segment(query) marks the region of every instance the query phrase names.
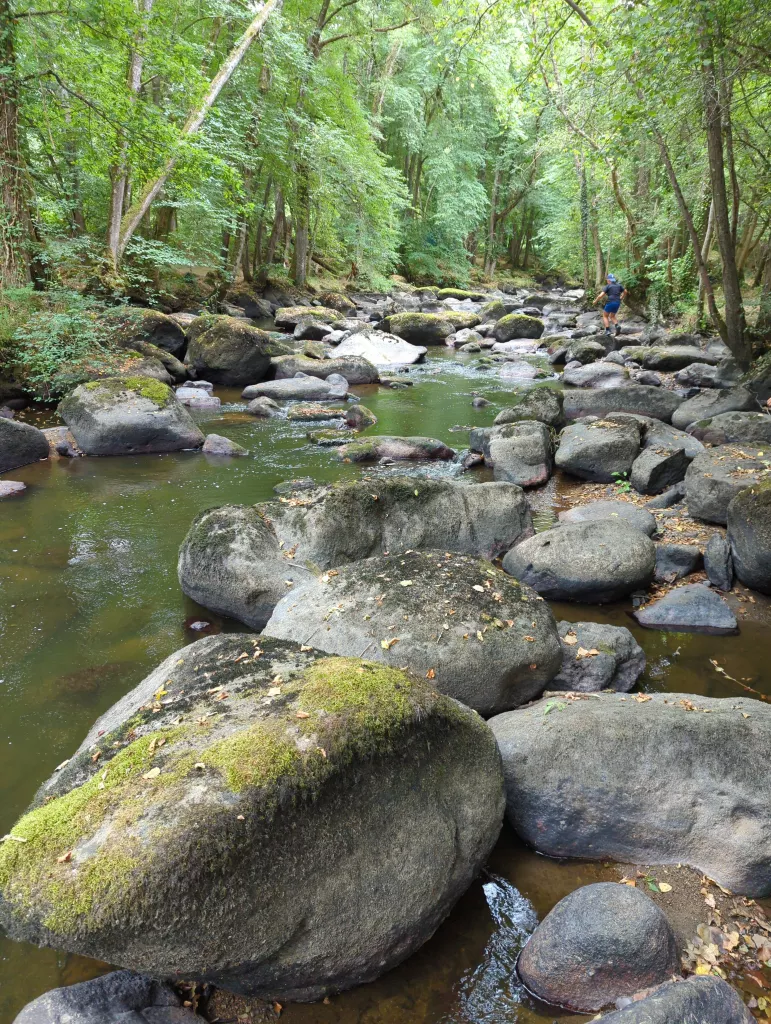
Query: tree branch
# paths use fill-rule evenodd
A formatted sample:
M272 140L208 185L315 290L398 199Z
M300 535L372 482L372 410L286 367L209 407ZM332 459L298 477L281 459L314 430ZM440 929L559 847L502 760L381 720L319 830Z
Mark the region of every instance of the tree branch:
M318 45L319 52L332 43L346 39L356 37L362 34L358 32L352 32L337 35L321 42ZM404 27L418 20L417 18L413 18L396 25L378 28L374 28L369 30L375 33L388 33Z

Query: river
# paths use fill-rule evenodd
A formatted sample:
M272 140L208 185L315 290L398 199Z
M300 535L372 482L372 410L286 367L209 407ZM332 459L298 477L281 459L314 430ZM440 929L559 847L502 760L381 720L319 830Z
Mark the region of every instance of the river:
M321 482L359 474L362 468L337 461L334 451L309 443L305 426L247 416L238 391L217 389L224 406L213 415L196 414L205 430L228 436L250 450L249 458L229 459L186 453L133 457L62 459L27 466L6 476L27 483L24 495L0 503L0 834L7 832L45 778L75 750L94 720L171 652L197 638L185 624L204 619L216 630L244 630L196 606L181 593L176 576L177 550L195 514L208 507L228 503L252 503L273 498L273 487L284 479L309 475ZM378 981L321 1005L287 1007L281 1019L294 1024L527 1024L555 1021L555 1010L535 1006L512 979L513 956L535 921L577 885L617 876L609 865L551 862L526 850L506 828L483 878L473 885L432 940L407 962ZM628 626L647 653L648 667L640 688L730 697L742 692L715 672L708 659L716 658L729 674L767 693L767 601L744 604L741 634L732 638L646 632L627 616L628 604L600 608L554 606L557 618L590 619ZM432 350L428 361L404 377L414 385L403 389L353 388L380 421L366 433L431 436L462 450L468 435L454 426L488 426L512 389L494 373L442 350ZM92 977L106 968L85 959L0 939L0 1024L10 1024L22 1005L49 988ZM537 527L551 526L569 483L557 478L533 498ZM22 418L39 426L57 425L56 413L27 411ZM473 395L485 396L494 404L480 409L471 407ZM438 464L431 472L452 473L456 468Z

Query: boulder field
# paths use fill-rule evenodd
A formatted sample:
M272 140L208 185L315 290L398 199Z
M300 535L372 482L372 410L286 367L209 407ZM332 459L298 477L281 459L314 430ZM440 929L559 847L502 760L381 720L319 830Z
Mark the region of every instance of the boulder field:
M333 658L302 645L251 635L225 634L203 639L175 653L98 720L75 755L43 787L0 849L0 921L11 937L95 957L160 978L199 980L270 1000L311 1000L375 979L429 939L484 862L499 834L504 806L500 757L491 731L475 713L400 670L356 659Z

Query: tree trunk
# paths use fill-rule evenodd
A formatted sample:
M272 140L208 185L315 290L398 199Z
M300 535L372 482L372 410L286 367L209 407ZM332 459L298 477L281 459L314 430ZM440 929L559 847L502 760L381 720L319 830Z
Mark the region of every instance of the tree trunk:
M309 169L304 163L299 163L296 167L296 195L292 208L295 236L292 275L295 284L299 287L304 287L307 279L307 269L309 250L309 228L310 202Z
M220 93L240 64L251 45L258 36L271 14L281 8L282 0L266 0L259 9L246 30L237 42L212 80L206 93L198 105L190 114L181 131L181 138L186 139L195 134L203 123L208 112L216 101ZM120 259L128 243L175 168L180 157L180 152L178 148L167 160L157 177L146 184L122 219L117 254Z
M9 0L0 0L0 192L4 206L0 211L0 289L25 286L30 280L30 267L33 230L26 173L19 140L18 121L19 85L16 66L14 17Z
M584 289L588 292L590 284L589 249L588 237L589 233L589 211L588 188L585 164L582 156L577 162L577 169L579 177L580 189L581 242L583 282Z
M726 335L725 341L740 366L747 367L751 359L751 349L746 334L745 315L736 259L735 243L729 210L726 186L723 141L724 118L730 119L730 111L722 110L715 72L713 47L706 25L702 30L701 42L702 56L702 73L707 142L714 211L715 231L721 256Z
M496 211L500 178L500 168L496 166L493 182L490 203L490 211L484 269L484 273L487 278L492 278L495 268L496 228L497 222Z
M122 132L118 140L118 152L116 160L110 170L111 189L107 235L107 249L113 267L117 269L120 257L121 222L126 202L129 171L129 157L130 139ZM146 34L154 0L135 0L136 11L141 21L129 55L129 66L127 84L130 108L133 109L137 101L141 84L141 77L144 60L142 47Z
M755 328L756 333L764 337L771 337L771 235L769 238L766 247L761 280L759 282L761 290L758 315Z
M603 285L605 277L605 269L604 256L599 234L599 228L597 222L593 220L590 227L595 257L595 287L599 288Z

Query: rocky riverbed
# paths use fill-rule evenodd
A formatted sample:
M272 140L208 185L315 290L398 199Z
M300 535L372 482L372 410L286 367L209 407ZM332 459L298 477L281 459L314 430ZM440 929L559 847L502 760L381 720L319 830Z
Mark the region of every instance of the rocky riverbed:
M535 926L562 897L590 882L620 881L659 903L673 930L677 966L714 986L659 991L648 1006L665 1015L693 998L706 1020L743 1020L721 980L736 982L751 1010L763 1020L769 981L761 899L769 894L769 823L764 782L770 717L763 644L769 618L763 391L742 388L718 343L697 337L671 338L631 320L613 340L600 336L575 295L361 297L356 309L278 307L274 333L237 316L201 321L190 333L186 369L167 379L84 386L55 413L27 410L0 421L6 478L27 486L1 501L3 607L0 628L8 651L1 682L8 742L1 754L4 831L8 831L48 775L37 809L5 839L1 869L5 924L17 936L71 951L57 955L0 939L0 1020L8 1024L26 1001L56 984L92 976L102 968L77 953L205 986L179 991L213 1020L261 1020L281 1015L298 1023L551 1021L562 1012L535 1000L517 978L516 956ZM438 815L430 831L455 834L445 855L432 843L437 879L404 868L391 877L386 856L366 845L366 832L393 831L382 816L346 847L363 878L377 878L382 892L408 886L409 908L381 899L381 932L338 899L339 925L355 940L348 954L321 908L332 904L340 872L313 876L296 857L277 873L278 853L244 871L228 859L231 823L216 826L206 842L213 856L197 866L195 850L178 843L191 821L170 808L205 801L210 817L227 816L236 794L262 780L262 802L238 796L238 822L275 813L274 777L261 763L240 779L222 752L243 741L226 707L235 696L245 730L299 718L289 756L299 789L309 786L321 806L347 806L338 833L354 835L371 802L352 804L337 763L351 765L382 718L360 718L359 683L341 705L311 666L343 659L352 672L374 673L365 702L377 700L389 743L377 747L396 808L410 774L422 776L421 742L447 758L438 783L413 805L413 860L426 859L418 837L440 804L462 809L460 817ZM285 916L269 913L269 936L241 921L241 956L222 928L237 912L227 887L246 892L258 877L265 892L291 876L316 910L300 924L283 899ZM90 857L114 864L117 838L128 827L129 847L146 840L135 802L165 824L152 849L166 852L127 869L138 898L104 889ZM477 873L499 829L503 781L496 796L493 766L477 781L459 754L474 722L502 751L508 819L486 866L427 945L422 945ZM75 815L56 841L38 846L38 820L53 821L46 798L75 802L92 787L102 815L98 840L82 845L90 824ZM190 905L192 877L208 892L207 871L229 879L221 901L205 912L209 937L201 946L180 908ZM226 684L205 682L201 691L175 668L188 656L180 649L200 637L208 681L223 659L234 664ZM160 906L164 863L172 880L168 927L147 929L139 891L157 892L148 905ZM453 718L454 754L441 754L448 696L462 701L490 720ZM125 1009L182 1021L187 1009L159 1009L146 993ZM208 704L229 724L211 737L180 733L209 719ZM603 1007L636 991L635 982L596 997ZM334 852L338 834L298 816ZM540 859L519 845L514 829L543 854L594 863ZM100 713L106 715L70 767L65 765ZM612 785L592 775L617 755ZM520 774L521 752L548 769ZM244 662L261 655L265 675L245 674ZM266 666L271 644L284 645L281 665ZM678 378L702 365L699 391ZM147 676L134 701L107 709ZM399 722L414 722L397 747L391 735ZM129 780L114 784L111 765L125 763ZM404 668L422 680L407 698ZM327 715L353 716L341 732ZM291 1000L329 995L305 1008ZM164 700L188 701L165 715Z

